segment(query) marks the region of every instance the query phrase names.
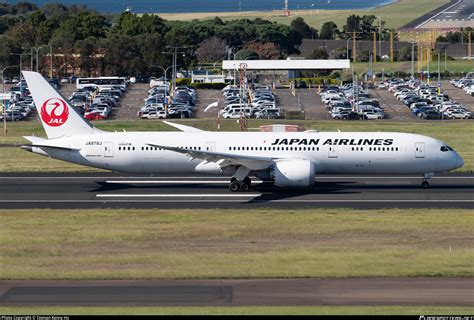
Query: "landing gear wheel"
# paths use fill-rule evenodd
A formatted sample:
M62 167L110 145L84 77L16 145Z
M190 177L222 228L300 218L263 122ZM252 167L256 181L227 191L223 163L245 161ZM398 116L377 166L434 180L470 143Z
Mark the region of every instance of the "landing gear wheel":
M241 183L239 181L235 180L233 181L231 181L229 188L231 192L236 192L240 191L241 187Z
M242 182L240 185L240 191L245 192L249 191L250 187L250 185L245 182Z
M428 182L427 181L423 181L421 185L422 188L424 189L428 189L430 186Z
M233 177L231 179L231 183L238 180L236 179L238 178Z
M243 179L242 183L244 183L248 185L250 189L251 183L251 179L248 177L247 177Z

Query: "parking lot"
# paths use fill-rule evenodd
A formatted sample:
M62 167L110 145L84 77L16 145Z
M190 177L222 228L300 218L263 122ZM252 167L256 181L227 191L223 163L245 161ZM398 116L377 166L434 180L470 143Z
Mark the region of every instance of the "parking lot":
M282 109L282 118L293 119L303 117L308 120L332 120L331 114L327 111L326 106L321 100L318 87L295 89L293 93L289 88L279 87L274 92L276 105ZM137 83L130 85L128 89L120 99L118 104L114 107L109 119L112 120L135 120L140 118L136 115L144 105L144 99L148 97L149 84ZM376 99L379 103L385 114L384 118L375 121L424 121L411 112L403 103L395 98L393 94L383 89L374 89L368 90L370 97ZM199 119L216 119L218 111L225 107L224 99L221 90L199 89L197 92L197 97L193 117ZM453 100L462 105L468 110L474 112L474 97L466 94L463 90L455 87L447 80L442 80L442 86L443 92ZM68 97L76 90L75 84L63 84L60 89L63 96ZM206 107L214 102L218 102L218 107L205 112ZM38 115L36 111L25 119L30 120L37 119ZM6 85L4 90L8 91L11 85ZM437 85L433 80L430 85Z

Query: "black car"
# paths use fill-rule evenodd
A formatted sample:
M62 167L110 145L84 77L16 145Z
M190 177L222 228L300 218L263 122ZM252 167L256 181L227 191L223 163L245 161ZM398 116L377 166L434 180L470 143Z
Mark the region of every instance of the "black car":
M438 111L434 110L429 110L427 111L422 113L420 117L421 119L432 120L439 120L443 117L442 116Z

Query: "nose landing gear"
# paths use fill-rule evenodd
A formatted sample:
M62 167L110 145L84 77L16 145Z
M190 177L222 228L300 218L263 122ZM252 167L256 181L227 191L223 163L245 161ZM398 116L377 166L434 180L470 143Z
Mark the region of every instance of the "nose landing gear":
M425 173L423 177L423 182L422 180L421 187L424 189L428 189L430 186L429 182L427 181L435 176L434 175L433 173Z

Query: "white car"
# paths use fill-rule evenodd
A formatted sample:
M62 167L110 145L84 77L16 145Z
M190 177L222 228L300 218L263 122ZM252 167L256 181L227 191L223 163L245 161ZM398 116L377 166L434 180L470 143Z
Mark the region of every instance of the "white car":
M372 111L364 111L366 112L362 112L362 114L366 119L373 120L383 119L384 117L384 115L383 114Z
M146 113L145 113L141 115L141 118L144 119L166 119L167 116L165 111L154 111Z
M447 110L446 115L452 119L467 119L471 118L472 114L470 112L458 109L456 109L454 110L448 111Z

